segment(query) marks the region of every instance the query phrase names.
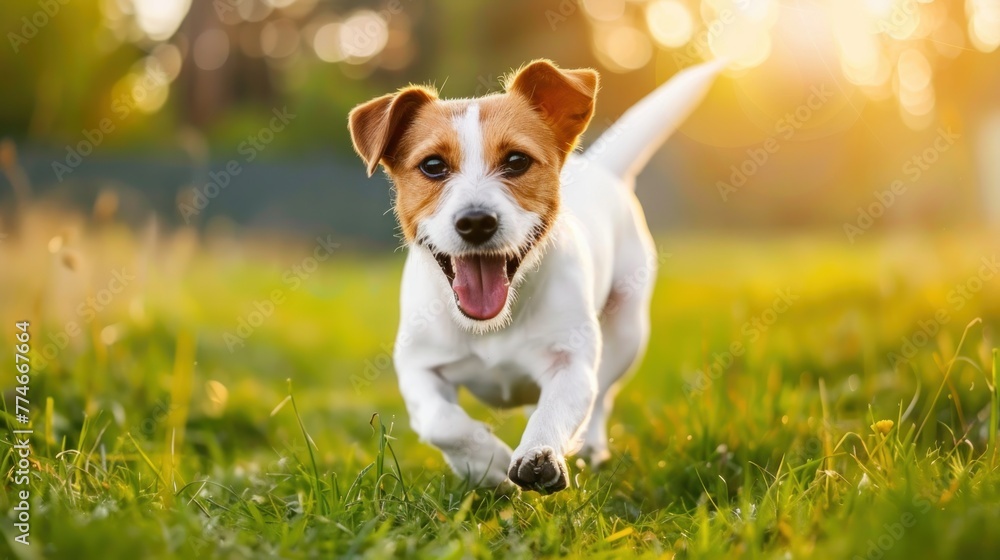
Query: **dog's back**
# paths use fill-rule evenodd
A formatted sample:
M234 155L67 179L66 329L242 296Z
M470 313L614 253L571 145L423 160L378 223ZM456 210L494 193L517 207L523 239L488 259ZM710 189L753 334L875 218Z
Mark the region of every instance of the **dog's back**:
M714 61L684 70L634 105L581 154L569 157L563 172L561 191L565 211L581 223L591 249L595 280L595 299L599 310L604 310L608 303L617 304L631 292L648 293L643 299L647 299L659 260L642 211L634 192L636 176L643 170L653 155L701 101L722 67L722 62Z

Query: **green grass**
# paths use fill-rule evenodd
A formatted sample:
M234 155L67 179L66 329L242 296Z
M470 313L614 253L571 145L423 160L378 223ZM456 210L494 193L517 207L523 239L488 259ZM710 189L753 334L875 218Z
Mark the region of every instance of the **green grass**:
M968 297L956 295L998 247L985 235L881 238L854 245L821 236L743 239L676 236L660 239L665 258L652 313L654 329L648 356L618 398L610 429L615 460L597 472L571 464L573 488L555 495L495 495L450 475L439 453L419 442L409 428L388 357L394 334L401 253L365 257L343 250L291 288L282 275L313 252L310 244L221 237L205 243L183 233L156 241L108 226L72 236L55 256L46 250L48 235L26 235L0 245L0 273L0 361L13 363L14 321L28 319L37 353L72 319L82 323L81 331L31 383L32 421L31 546L14 545L12 520L1 520L0 556L18 558L229 558L622 556L697 558L908 558L991 557L1000 552L1000 476L997 472L996 328L1000 325L1000 277L984 280ZM124 266L137 277L88 323L73 308L106 286L112 271ZM464 396L465 405L513 445L526 423L520 411L491 410ZM231 353L225 335L277 288L284 301ZM948 314L913 357L893 367L889 353L897 353L941 309ZM10 511L20 487L7 480L0 495L0 511ZM0 471L11 472L16 459L11 446L2 447ZM790 289L796 298L790 306L775 306L776 291ZM13 373L4 375L4 397L11 411ZM730 360L723 354L738 341L744 350Z

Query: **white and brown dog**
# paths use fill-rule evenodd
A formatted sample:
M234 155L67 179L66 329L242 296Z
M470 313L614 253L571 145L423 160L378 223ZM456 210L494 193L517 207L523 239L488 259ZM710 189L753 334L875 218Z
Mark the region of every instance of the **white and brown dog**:
M609 458L606 426L619 382L643 354L649 335L648 313L658 256L634 192L634 179L655 151L703 97L720 68L715 62L688 69L638 103L582 156L573 153L594 112L599 75L591 69L563 70L541 59L511 74L504 92L474 99L441 100L430 88L412 86L357 106L348 117L353 144L372 175L381 162L396 188L394 208L409 249L402 280L400 322L394 360L413 430L442 451L453 470L477 483L495 485L509 479L523 488L552 493L567 487L569 480L565 457L581 449L594 464ZM482 423L471 418L455 401L461 385L493 407L536 405L519 444L513 451Z

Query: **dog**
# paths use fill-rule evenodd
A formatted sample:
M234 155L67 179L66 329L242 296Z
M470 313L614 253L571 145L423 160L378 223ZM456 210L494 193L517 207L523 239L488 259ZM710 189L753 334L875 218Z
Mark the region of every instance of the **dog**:
M722 66L717 61L686 69L635 105L582 155L574 151L594 113L600 75L592 69L563 69L541 58L508 75L502 92L471 99L441 100L433 88L412 85L356 106L348 116L352 143L371 177L381 163L395 190L393 208L408 249L401 283L401 316L394 353L394 364L413 430L423 439L439 449L454 472L480 485L513 484L542 493L558 492L570 485L566 457L579 452L595 466L610 458L606 426L621 381L643 356L650 332L649 308L659 257L634 190L635 178L661 144L704 97ZM529 406L531 412L519 444L513 450L456 403L460 386L493 407Z

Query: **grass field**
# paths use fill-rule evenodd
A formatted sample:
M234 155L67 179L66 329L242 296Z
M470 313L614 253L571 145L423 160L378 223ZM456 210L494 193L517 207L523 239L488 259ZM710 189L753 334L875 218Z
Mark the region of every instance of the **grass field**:
M0 494L2 558L235 558L640 556L672 558L989 558L1000 554L1000 486L994 358L1000 315L1000 278L991 269L998 241L981 233L872 237L851 246L842 236L722 237L678 235L661 237L662 268L653 310L653 338L647 357L618 399L611 427L615 459L597 472L573 465L573 488L546 498L529 491L513 497L472 489L448 472L439 453L414 438L389 363L402 252L373 256L340 248L312 269L315 241L285 241L226 231L205 240L188 233L129 232L117 225L59 225L38 217L0 244L0 362L13 365L18 321L29 320L34 367L28 395L31 409L30 546L15 543L14 510L23 487L8 477ZM490 410L466 398L466 405L512 444L526 422L520 411ZM1 384L6 405L5 428L14 428L14 367L8 367ZM14 476L18 457L5 431L0 470Z

